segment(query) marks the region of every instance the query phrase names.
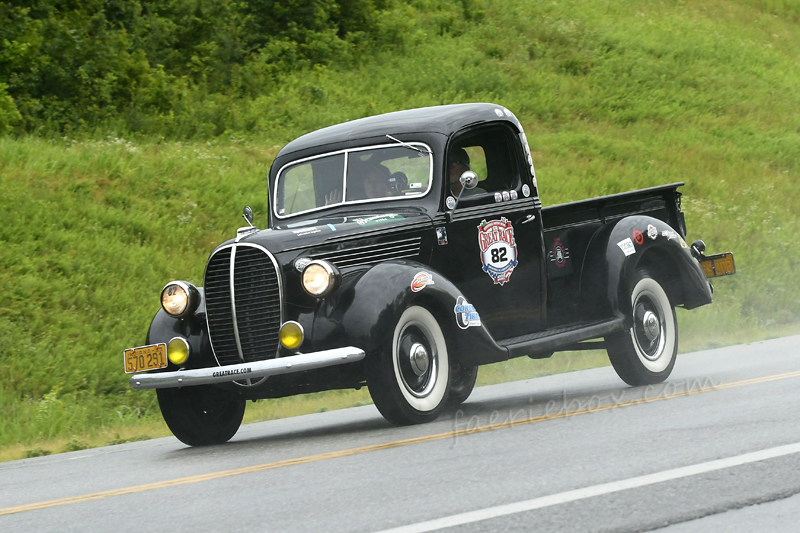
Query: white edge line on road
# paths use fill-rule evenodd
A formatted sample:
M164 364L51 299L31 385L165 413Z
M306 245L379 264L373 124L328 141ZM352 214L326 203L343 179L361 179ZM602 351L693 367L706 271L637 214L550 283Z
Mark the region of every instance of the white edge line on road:
M421 533L524 512L565 503L682 478L769 459L800 452L800 442L727 458L674 469L656 473L588 487L523 501L450 516L386 530L380 533Z

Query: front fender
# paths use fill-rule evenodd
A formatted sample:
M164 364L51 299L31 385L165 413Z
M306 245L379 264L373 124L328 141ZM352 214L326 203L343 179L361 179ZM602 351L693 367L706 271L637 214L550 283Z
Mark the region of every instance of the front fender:
M458 324L455 309L461 295L457 288L440 273L420 263L408 260L397 260L385 262L344 275L342 284L333 296L326 299L316 311L313 328L313 345L315 349L349 345L356 346L364 350L369 358L389 344L398 320L405 309L413 305L420 305L429 310L437 319L446 339L450 357L468 367L485 362L506 360L508 356L507 349L499 346L484 327L474 322L467 326ZM412 291L412 281L421 271L431 275L432 282Z
M584 302L588 302L595 315L624 317L629 312L628 283L638 268L647 268L664 288L674 306L683 305L687 310L713 302L710 287L699 264L692 256L688 246L677 231L661 220L645 216L633 216L624 218L612 225L606 225L597 231L588 248L581 275L581 294Z

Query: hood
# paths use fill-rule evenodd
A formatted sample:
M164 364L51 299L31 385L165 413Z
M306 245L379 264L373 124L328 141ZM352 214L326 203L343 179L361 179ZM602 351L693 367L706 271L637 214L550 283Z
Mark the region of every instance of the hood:
M370 237L429 226L433 223L429 216L419 210L395 210L390 212L367 212L345 216L334 216L291 222L271 229L261 230L242 238L239 242L258 244L275 254L292 250L334 244L339 241L349 241L359 237Z

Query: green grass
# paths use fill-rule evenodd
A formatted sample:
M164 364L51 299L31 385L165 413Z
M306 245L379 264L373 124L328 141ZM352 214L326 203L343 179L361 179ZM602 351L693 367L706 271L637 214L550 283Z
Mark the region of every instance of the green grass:
M513 1L477 4L484 15L471 21L429 13L406 20L408 39L395 50L381 52L351 69L317 68L287 75L276 89L254 100L229 98L194 102L189 116L142 118L151 125L137 133L109 126L63 139L0 138L0 460L167 433L151 392L132 392L121 369L122 348L142 345L163 284L175 278L200 283L207 253L242 225L241 208L249 203L262 224L267 207L266 169L281 146L299 134L340 121L410 107L471 101L494 101L514 111L526 128L545 205L682 180L689 239L704 238L710 252L734 251L738 275L717 281L714 305L679 314L682 352L800 332L800 2L778 0L623 2L593 0L549 2ZM481 369L479 380L485 384L606 364L601 353L558 355L546 361L515 360ZM267 419L369 402L364 390L326 393L250 404L246 420ZM210 140L174 141L177 121L199 126L215 121L222 135Z

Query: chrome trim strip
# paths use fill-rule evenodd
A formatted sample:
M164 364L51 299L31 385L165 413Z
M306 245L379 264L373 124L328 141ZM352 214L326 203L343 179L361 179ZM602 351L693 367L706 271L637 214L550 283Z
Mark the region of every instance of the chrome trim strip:
M360 348L350 346L328 350L236 365L221 366L199 369L165 372L134 374L129 381L130 387L136 390L158 388L167 388L229 382L245 379L253 380L270 376L298 372L356 362L365 358L365 352Z
M375 245L369 245L357 248L344 249L311 254L311 258L329 261L339 266L351 266L376 262L386 259L412 257L420 254L421 236L416 238L388 242Z
M342 268L360 266L391 260L412 258L418 256L419 252L410 252L400 255L392 255L388 257L375 256L373 259L355 260L352 262L342 260L337 262Z
M508 212L536 209L535 203L532 198L520 198L517 200L513 200L470 207L463 207L454 211L449 212L450 216L448 222L458 222L469 219L479 217L486 217L507 216Z
M358 266L381 262L394 259L401 259L414 257L419 255L419 250L414 251L408 251L401 254L394 252L390 254L375 255L367 258L359 258L341 259L333 260L332 263L342 268Z
M395 246L393 245L389 245L366 251L355 251L356 249L349 251L351 253L343 253L335 255L331 255L331 257L346 257L350 258L363 257L370 257L376 254L385 255L410 251L419 251L420 247L420 242L419 240L415 242L402 243Z
M349 163L349 152L344 150L343 180L342 195L341 205L347 202L347 175ZM280 174L281 174L286 166L284 166L280 171L276 177L276 194L274 198L278 199L277 192L277 185Z
M368 245L360 246L355 248L336 250L315 254L314 255L315 257L324 255L325 254L330 255L347 253L353 251L358 250L360 251L355 253L370 253L370 250L379 249L388 249L397 248L408 245L419 245L421 241L421 237L413 237L409 238Z
M237 243L232 246L230 261L229 272L229 289L233 330L235 340L240 361L243 363L245 362L238 329L238 324L236 312L235 289L235 260L237 247Z
M237 235L235 239L235 243L237 243L244 238L255 233L259 232L260 230L254 226L250 226L252 227L240 228L237 231Z
M382 225L375 227L376 229L362 229L362 232L341 237L329 237L323 240L325 245L346 245L373 237L384 237L391 236L398 233L407 234L419 230L428 230L433 231L434 226L430 220L406 225L386 226ZM308 244L284 249L283 252L312 249Z

